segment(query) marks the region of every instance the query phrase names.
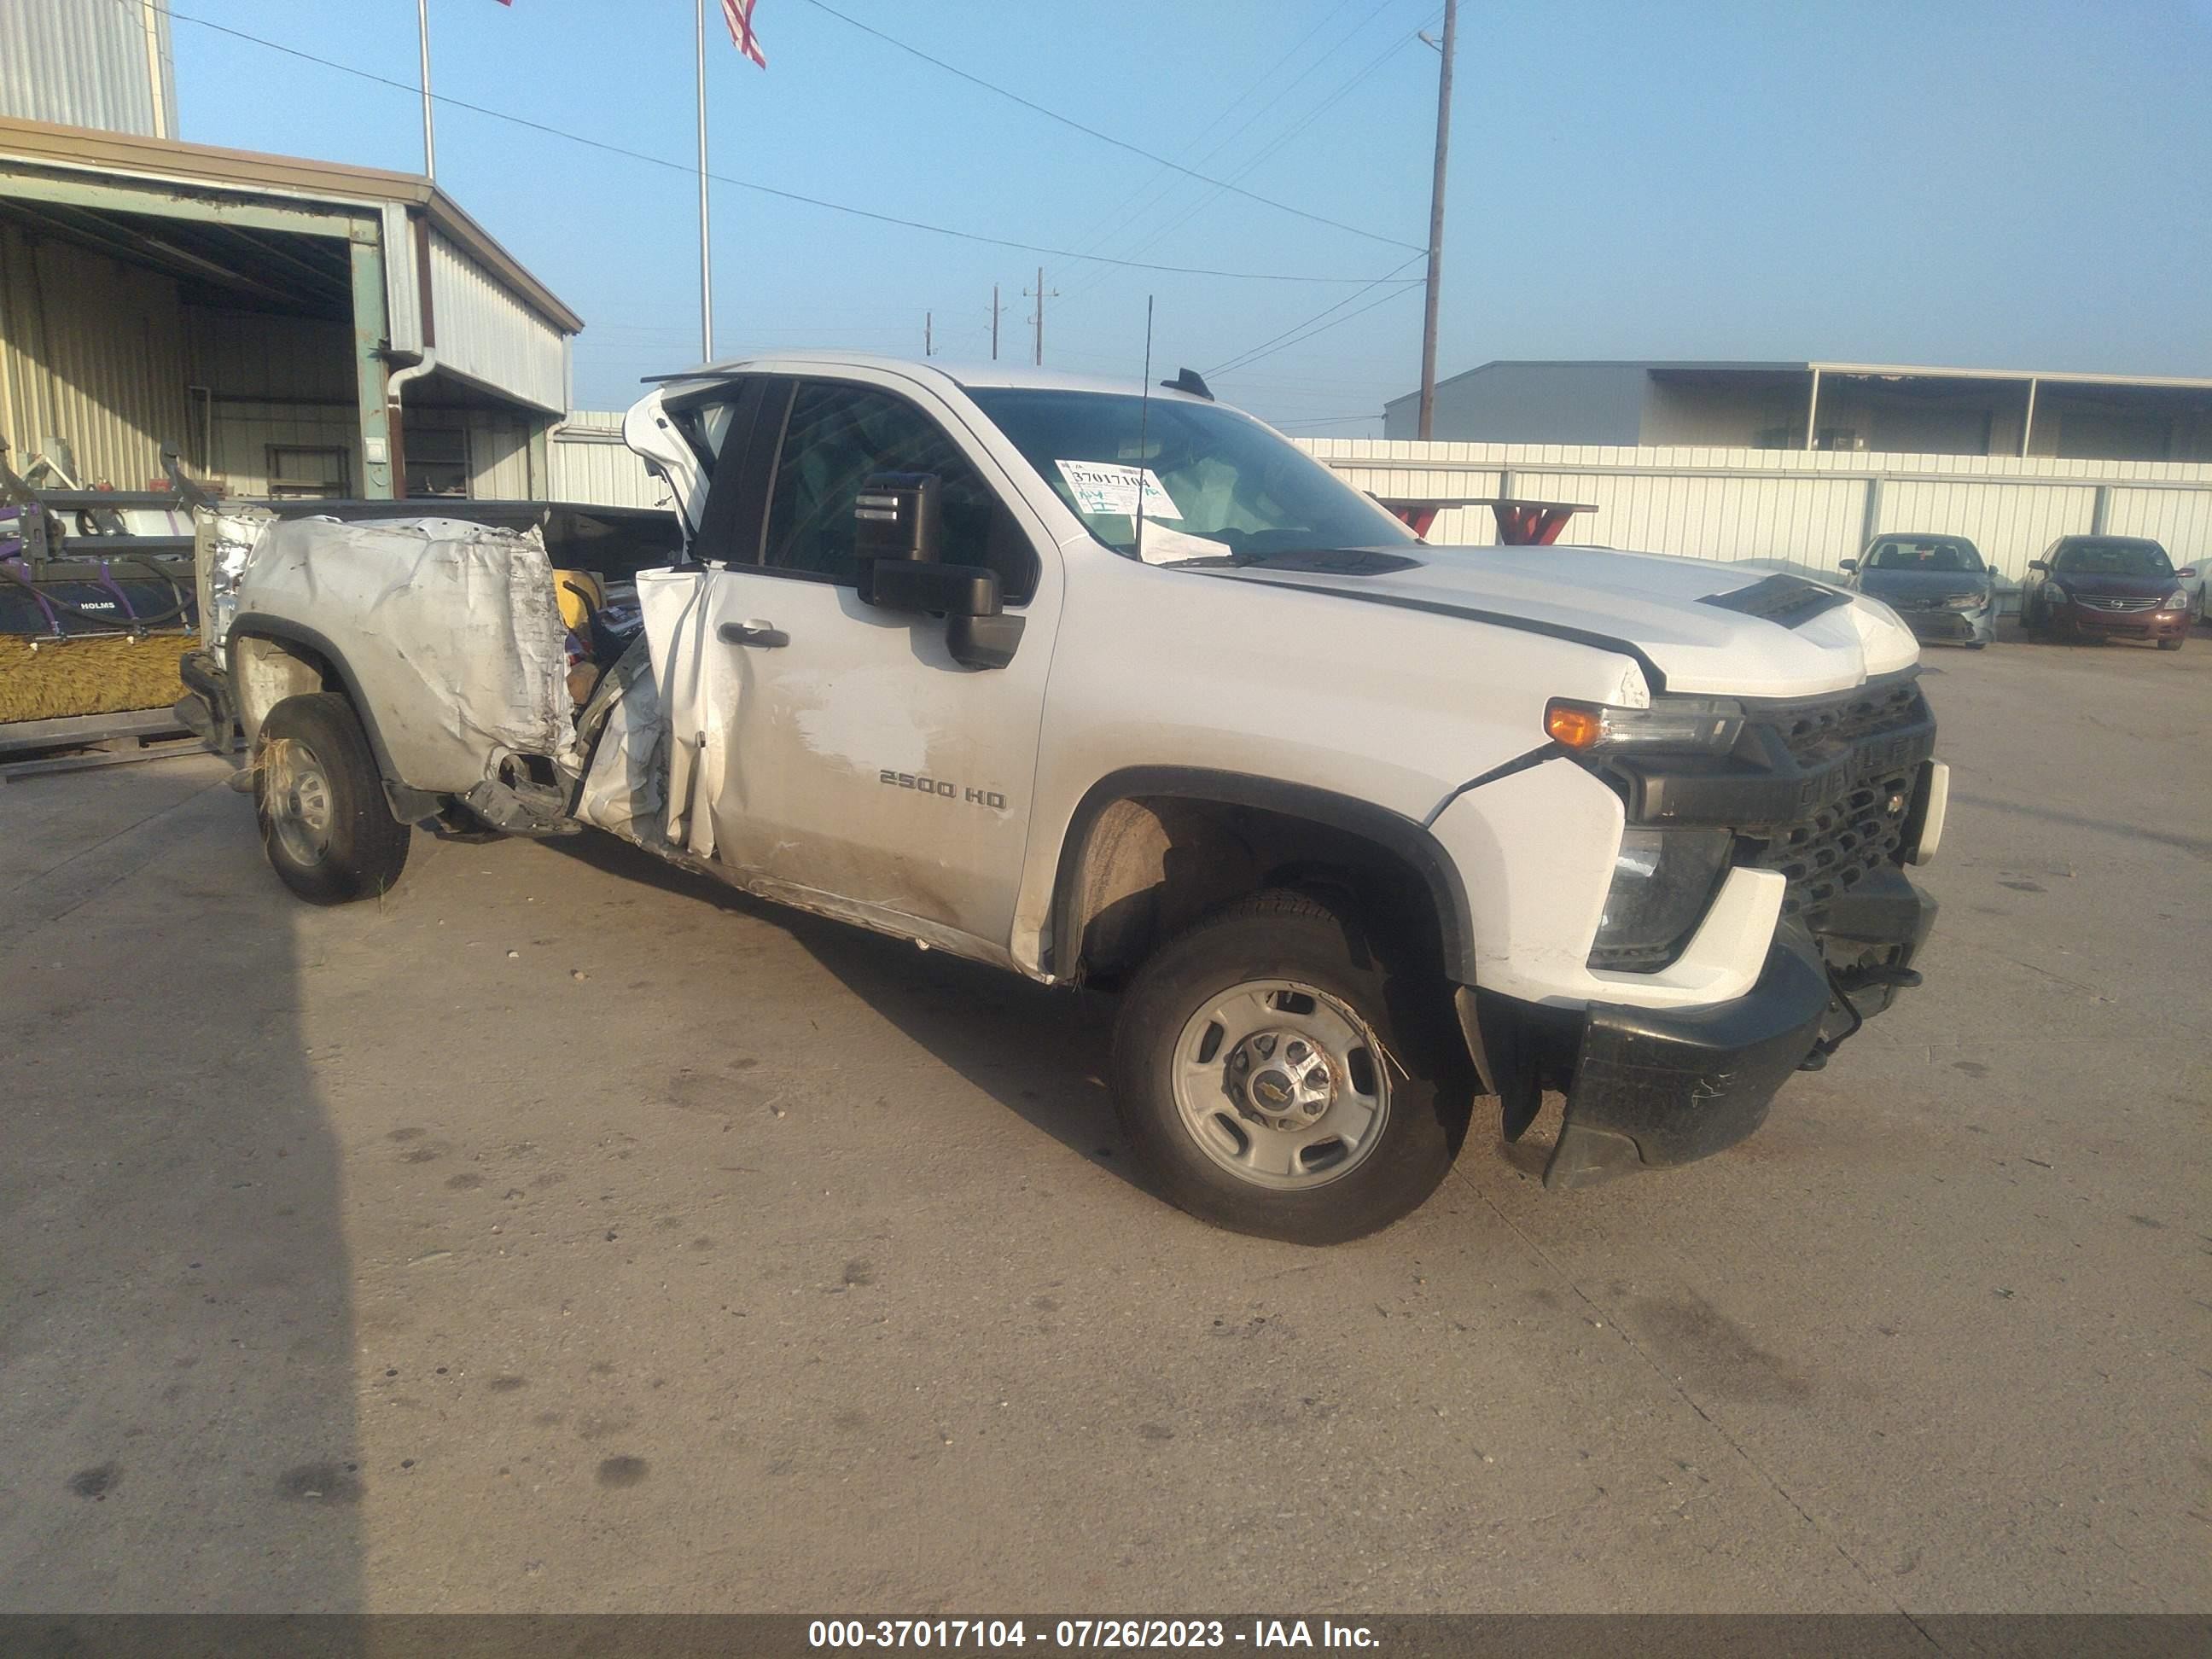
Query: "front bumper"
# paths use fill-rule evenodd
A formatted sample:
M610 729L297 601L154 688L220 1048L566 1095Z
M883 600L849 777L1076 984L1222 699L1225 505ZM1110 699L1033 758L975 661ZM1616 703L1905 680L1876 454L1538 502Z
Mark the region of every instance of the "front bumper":
M1899 616L1919 641L1933 643L1989 644L1994 638L1996 608L1994 601L1980 611L1968 612L1942 609L1899 611Z
M1887 1006L1935 921L1936 904L1897 871L1863 882L1825 915L1820 937L1793 924L1778 934L1757 984L1740 999L1690 1010L1663 1010L1595 1003L1585 1011L1562 1129L1543 1176L1547 1188L1587 1187L1642 1169L1676 1166L1710 1156L1747 1138L1764 1122L1776 1092L1824 1043Z
M204 648L185 653L179 660L179 678L187 692L173 707L173 712L184 726L200 738L204 744L216 753L230 753L238 743L236 713L228 689L228 676L218 655Z
M2192 620L2187 610L2153 611L2109 612L2073 603L2049 611L2051 627L2059 633L2081 638L2167 639L2185 636L2189 632Z

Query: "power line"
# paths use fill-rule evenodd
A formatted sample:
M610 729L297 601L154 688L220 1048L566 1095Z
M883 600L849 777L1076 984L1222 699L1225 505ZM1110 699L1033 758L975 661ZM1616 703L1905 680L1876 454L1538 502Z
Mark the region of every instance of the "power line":
M1386 48L1322 101L1281 132L1237 168L1232 178L1241 179L1250 176L1270 157L1287 145L1322 115L1419 37L1409 33ZM1133 250L1140 253L1160 245L1209 204L1218 191L1201 196Z
M1209 376L1225 374L1242 368L1279 349L1279 343L1292 343L1289 337L1311 327L1376 287L1398 281L1401 291L1420 283L1424 278L1401 278L1401 273L1427 257L1424 253L1405 262L1391 272L1342 299L1313 316L1206 372Z
M1231 191L1250 201L1305 220L1389 246L1409 248L1416 246L1392 237L1386 237L1243 190L1086 125L1051 108L959 68L824 3L824 0L806 0L806 3L854 28L950 74L1079 132L1188 177Z
M1337 0L1337 3L1285 52L1246 87L1237 98L1221 107L1204 126L1190 136L1185 153L1194 152L1199 144L1302 52L1307 45L1349 6L1352 0ZM1170 169L1162 167L1123 197L1109 216L1106 227L1085 246L1093 249L1111 245L1122 233L1122 227L1131 220L1140 201L1149 202L1173 187L1175 179ZM1199 165L1209 161L1219 147L1196 156Z
M1093 264L1169 274L1311 284L1358 284L1370 280L1360 276L1324 276L1172 265L1089 254L968 231L860 208L717 173L707 174L713 181L784 200L883 223L974 243ZM596 150L696 178L696 167L443 94L434 94L434 101ZM187 14L171 10L169 17L419 98L420 88Z
M1240 364L1208 372L1210 375L1225 376L1235 372L1237 368L1305 342L1311 338L1394 300L1415 291L1423 286L1419 278L1398 285L1367 305L1327 322L1321 322L1297 337L1253 353Z
M1290 81L1195 160L1201 167L1230 149L1236 141L1323 65L1329 63L1381 15L1401 0L1381 0L1377 5L1355 20L1352 27ZM1192 204L1146 237L1132 253L1150 251L1222 193L1218 187L1200 192ZM1181 180L1169 177L1139 192L1146 198L1124 216L1125 223L1165 204ZM1268 73L1273 75L1345 10L1347 0L1317 23ZM1079 295L1091 291L1110 278L1111 270L1101 266L1085 274L1073 290ZM1260 160L1284 141L1279 138L1248 164L1237 167L1231 181L1249 177ZM1109 239L1102 238L1090 244L1094 247L1105 246Z

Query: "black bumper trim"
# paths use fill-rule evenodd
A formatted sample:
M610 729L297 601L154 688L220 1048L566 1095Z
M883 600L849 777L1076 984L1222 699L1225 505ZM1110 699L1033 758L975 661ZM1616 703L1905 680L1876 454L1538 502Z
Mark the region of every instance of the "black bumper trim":
M1826 971L1809 940L1801 933L1775 943L1753 990L1730 1002L1692 1010L1659 1010L1600 1004L1586 1011L1579 1056L1559 1139L1545 1171L1544 1184L1552 1188L1591 1185L1642 1168L1678 1166L1716 1153L1748 1136L1764 1122L1775 1093L1814 1049L1832 997Z
M1759 1129L1782 1085L1812 1056L1831 1023L1848 1028L1888 1008L1899 990L1898 980L1929 937L1936 902L1893 868L1870 878L1835 906L1818 939L1801 923L1784 923L1753 989L1735 1000L1694 1009L1665 1010L1595 1003L1586 1010L1561 1130L1543 1178L1547 1188L1589 1186L1640 1169L1679 1166L1725 1150Z

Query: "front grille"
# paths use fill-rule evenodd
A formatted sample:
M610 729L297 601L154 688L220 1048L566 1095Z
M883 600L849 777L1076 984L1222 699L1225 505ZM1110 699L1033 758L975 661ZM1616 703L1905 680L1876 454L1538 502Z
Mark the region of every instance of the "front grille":
M1770 706L1758 714L1778 732L1788 751L1801 764L1832 758L1832 751L1869 738L1915 725L1928 720L1924 701L1915 679L1908 678L1880 685L1871 685L1840 696Z
M1821 910L1885 864L1898 864L1921 763L1933 751L1933 720L1917 682L1911 676L1838 696L1747 710L1782 744L1804 776L1800 815L1783 822L1739 826L1754 865L1781 872L1788 883L1784 915L1816 921Z
M1778 830L1756 861L1763 866L1781 871L1789 884L1784 904L1784 916L1816 914L1885 863L1900 863L1900 850L1915 780L1911 770L1880 775L1863 781L1840 801L1815 813L1810 820Z
M2138 612L2159 609L2162 601L2156 598L2114 597L2101 596L2076 596L2075 602L2083 607L2109 612Z

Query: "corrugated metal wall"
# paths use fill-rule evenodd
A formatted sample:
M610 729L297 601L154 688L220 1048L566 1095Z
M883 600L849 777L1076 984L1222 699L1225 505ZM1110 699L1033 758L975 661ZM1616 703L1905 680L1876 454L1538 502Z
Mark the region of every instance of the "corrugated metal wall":
M2111 491L2106 529L2112 533L2144 536L2158 540L2183 562L2202 565L2212 561L2212 491L2191 492L2124 488Z
M568 407L568 340L559 329L533 312L447 239L433 231L429 240L430 292L436 351L441 367L495 392L532 404L552 415L562 415Z
M671 505L672 497L660 480L647 471L642 461L621 441L622 411L570 411L562 424L554 429L550 442L551 497L556 500L605 505L661 507Z
M191 428L186 396L187 335L175 283L164 276L128 267L70 244L35 237L10 224L0 223L0 432L8 438L19 469L54 439L66 440L84 479L135 489L161 477L160 448L165 440L184 445Z
M529 452L531 423L520 416L474 409L466 412L472 497L483 500L529 500L544 495L545 481L532 477Z
M1598 510L1575 517L1562 539L1616 548L1733 561L1754 560L1830 575L1875 532L1911 530L1966 534L2003 575L2015 583L2057 536L2096 530L2156 537L2179 564L2212 562L2212 465L1734 449L1516 445L1321 439L1299 443L1358 487L1381 495L1496 496L1588 503ZM1486 507L1442 513L1430 538L1443 544L1488 544L1495 540L1494 518Z
M192 381L213 404L193 410L197 428L183 448L205 468L216 486L239 496L264 496L271 487L273 449L341 450L349 493L360 494L363 480L348 324L317 319L194 307L186 309Z
M157 137L176 137L174 71L167 0L5 0L0 6L0 115L68 125L104 129Z

